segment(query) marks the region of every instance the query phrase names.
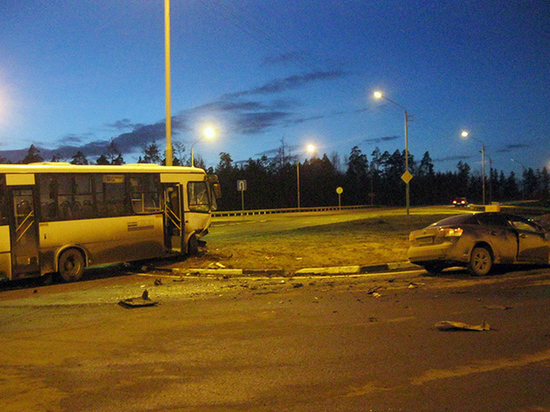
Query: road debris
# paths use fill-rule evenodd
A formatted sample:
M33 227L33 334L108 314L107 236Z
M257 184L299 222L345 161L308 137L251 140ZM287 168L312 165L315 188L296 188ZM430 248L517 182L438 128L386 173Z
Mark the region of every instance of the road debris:
M210 269L223 269L227 267L219 262L212 262L214 263L210 263L207 268Z
M367 290L367 294L371 294L371 295L376 293L376 292L384 287L381 286L376 286L372 287Z
M382 296L381 294L377 292L379 290L384 288L381 286L375 286L370 288L369 289L367 292L368 295L370 295L375 298L378 298Z
M131 298L122 300L118 302L119 305L126 308L133 308L142 307L155 306L159 303L157 301L153 301L149 298L147 289L145 290L141 297Z
M484 319L481 324L477 325L467 324L462 322L448 321L441 321L435 324L435 328L441 331L488 331L491 329L489 325Z
M484 308L494 310L505 310L512 309L512 307L511 306L495 305L484 305Z

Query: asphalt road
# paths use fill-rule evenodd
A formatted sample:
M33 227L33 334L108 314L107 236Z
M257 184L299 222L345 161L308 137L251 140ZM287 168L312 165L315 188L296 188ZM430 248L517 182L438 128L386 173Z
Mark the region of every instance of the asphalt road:
M377 274L373 276L285 278L172 278L159 272L148 276L99 277L78 283L0 291L0 347L3 355L0 370L0 399L3 411L395 411L550 411L550 272L548 268L499 274L483 278L472 278L464 271L451 271L437 277L410 273ZM434 326L441 321L457 321L479 326L484 320L491 326L487 331L440 331ZM123 299L140 296L145 289L156 306L127 309L116 303Z

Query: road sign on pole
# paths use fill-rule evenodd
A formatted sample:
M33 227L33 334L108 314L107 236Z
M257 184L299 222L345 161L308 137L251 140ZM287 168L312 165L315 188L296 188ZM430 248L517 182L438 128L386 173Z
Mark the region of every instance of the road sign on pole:
M247 190L247 181L245 180L238 180L237 183L237 190L243 192Z
M237 190L241 192L241 197L242 211L244 212L244 193L247 189L247 181L245 180L238 180L237 183ZM243 214L243 220L244 218L244 213Z
M336 192L338 194L339 206L339 211L341 208L341 195L343 192L343 188L341 187L337 187Z

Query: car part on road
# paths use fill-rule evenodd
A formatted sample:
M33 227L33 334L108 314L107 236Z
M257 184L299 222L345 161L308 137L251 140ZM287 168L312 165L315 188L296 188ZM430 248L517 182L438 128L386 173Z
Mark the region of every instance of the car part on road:
M448 321L441 321L435 324L435 328L442 331L454 331L458 330L471 331L488 331L492 328L484 319L480 325L475 325L467 324L462 322Z
M133 298L126 299L119 301L119 305L128 309L142 307L156 306L158 303L157 301L153 301L149 298L147 289L145 290L141 297Z

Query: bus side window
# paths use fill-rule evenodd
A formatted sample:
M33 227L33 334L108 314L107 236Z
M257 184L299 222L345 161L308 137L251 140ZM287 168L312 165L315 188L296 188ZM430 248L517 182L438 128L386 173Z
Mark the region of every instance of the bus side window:
M97 176L95 183L96 199L99 217L115 217L128 215L126 204L125 174L103 174Z
M56 204L57 196L57 179L56 175L45 174L41 175L38 175L39 193L41 208L40 206L41 219L44 221L54 221L57 217L57 208Z
M150 174L141 174L130 177L130 186L132 207L132 211L137 214L156 213L161 212L160 197L160 182L157 176Z
M72 205L72 211L75 218L81 219L85 219L94 217L93 198L91 180L90 176L85 174L75 175L74 180L75 192L74 201Z

